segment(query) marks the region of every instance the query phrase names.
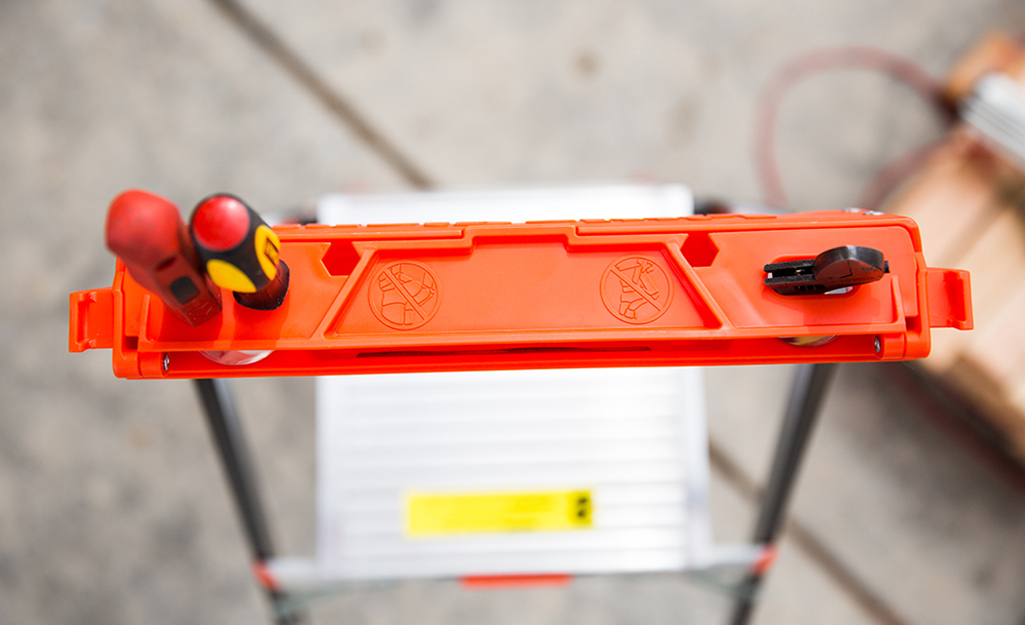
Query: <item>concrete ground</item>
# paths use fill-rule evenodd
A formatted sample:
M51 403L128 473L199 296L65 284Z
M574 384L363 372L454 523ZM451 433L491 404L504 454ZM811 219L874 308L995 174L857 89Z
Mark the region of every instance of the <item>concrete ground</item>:
M1025 6L1017 0L868 0L835 4L805 0L669 2L418 0L361 4L310 0L150 0L142 2L41 0L0 3L0 257L0 354L0 616L0 623L256 623L266 609L248 574L244 544L189 383L114 380L107 353L66 354L67 293L109 283L113 261L102 245L102 225L108 200L127 187L147 188L188 207L213 190L232 190L263 210L279 210L326 192L350 189L389 191L421 186L460 187L620 179L637 175L689 184L700 194L746 199L758 197L750 156L753 112L761 86L783 61L816 45L873 44L902 53L938 75L973 41L990 28L1025 29ZM880 368L842 366L801 476L779 562L769 578L755 623L1025 624L1025 498L921 415ZM311 613L317 623L716 623L728 614L730 598L714 588L673 577L582 579L568 588L469 593L450 583L405 583L353 593L317 605ZM846 207L881 164L935 135L938 126L915 96L877 76L841 71L798 87L782 110L778 152L797 209ZM791 369L754 367L712 369L708 374L715 527L721 541L744 540L753 522L755 489L765 476ZM300 554L313 551L312 381L248 380L237 386L282 552Z

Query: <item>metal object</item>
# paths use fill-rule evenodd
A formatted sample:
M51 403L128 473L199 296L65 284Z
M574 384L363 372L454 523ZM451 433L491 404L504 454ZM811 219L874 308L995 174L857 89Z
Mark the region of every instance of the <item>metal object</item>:
M458 222L496 221L521 222L557 219L630 219L682 217L693 214L693 195L688 187L676 184L658 185L623 184L499 190L389 194L335 194L322 197L317 206L318 222L324 224Z
M1025 85L1003 74L995 73L984 76L978 81L972 94L962 106L960 113L962 117L981 139L986 144L1009 160L1018 167L1025 168Z
M273 576L295 579L317 577L318 582L324 581L306 561L272 560L273 550L240 427L225 380L197 380L196 384L206 412L221 460L229 480L254 558L258 562L274 565ZM830 379L836 368L836 364L816 364L799 366L781 433L769 482L765 490L754 538L757 545L773 545L782 525L787 504L822 401ZM745 625L750 619L764 571L760 569L750 574L743 582L738 603L732 621L733 625ZM704 564L723 564L732 555L734 565L753 561L752 551L724 548L722 558L713 557ZM269 591L268 595L275 608L278 625L298 623L294 615L283 615L281 607L287 599L282 592ZM706 496L700 491L692 491L690 506L695 504L694 499ZM690 445L701 439L699 432L691 430ZM698 530L707 533L707 526Z
M544 370L323 377L318 380L318 565L321 582L539 574L597 574L682 571L719 564L712 541L708 502L707 435L704 428L703 377L699 368L633 368L586 370ZM587 492L591 501L593 523L585 527L476 533L459 528L424 539L411 531L410 501L417 493L467 493L487 496L554 492ZM287 588L290 582L284 574L277 576Z
M786 295L803 295L822 294L880 280L890 269L879 249L847 245L828 250L811 259L789 261L764 265L764 271L769 275L763 282L779 294Z
M768 483L765 488L753 538L756 544L773 547L785 519L785 511L826 391L837 366L834 362L821 364L803 364L798 366L785 417L781 430ZM742 583L737 604L731 621L732 625L745 625L749 622L765 571L766 567L752 570Z
M274 551L258 490L255 475L227 381L218 379L199 379L194 381L209 426L239 514L254 563L263 564L273 557ZM283 593L266 588L268 598L273 606L277 625L297 625L302 622L299 616L292 614L284 614L280 604L287 598Z

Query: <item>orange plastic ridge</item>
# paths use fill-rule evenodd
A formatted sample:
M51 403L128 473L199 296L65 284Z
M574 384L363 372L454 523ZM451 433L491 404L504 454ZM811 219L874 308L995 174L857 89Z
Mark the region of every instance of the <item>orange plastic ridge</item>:
M706 365L915 359L929 354L931 327L972 328L969 276L964 271L927 268L916 223L906 217L830 211L783 216L717 216L623 221L278 227L282 258L292 270L292 284L283 306L270 312L242 308L225 292L223 313L194 328L170 314L159 299L140 288L118 262L113 287L71 294L70 351L112 346L115 375L127 378L236 377L564 367ZM882 250L891 271L880 280L843 294L783 296L763 285L765 263L811 257L842 244ZM201 351L274 350L266 359L244 366L220 365L202 356ZM800 347L778 339L836 336L827 343Z
M516 588L550 586L567 586L572 580L572 576L565 574L541 574L531 575L486 576L471 576L460 578L461 585L465 588L475 590L511 589Z

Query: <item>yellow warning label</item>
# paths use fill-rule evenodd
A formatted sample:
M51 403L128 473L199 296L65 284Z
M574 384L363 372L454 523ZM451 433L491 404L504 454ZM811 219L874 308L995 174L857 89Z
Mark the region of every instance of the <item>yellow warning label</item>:
M590 490L574 491L509 492L499 493L406 493L406 534L415 537L438 535L535 531L579 530L592 528L592 498Z

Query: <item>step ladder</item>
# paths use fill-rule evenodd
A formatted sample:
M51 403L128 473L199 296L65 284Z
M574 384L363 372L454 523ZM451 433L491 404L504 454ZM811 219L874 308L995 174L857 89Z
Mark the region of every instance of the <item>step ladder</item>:
M317 227L279 230L294 274L309 276L301 288L329 309L306 315L305 302L263 315L236 309L228 297L219 322L191 329L171 316L118 265L114 287L71 294L71 351L113 347L115 373L121 377L192 378L196 383L250 543L256 578L269 593L278 623L295 623L301 599L362 583L444 577L478 585L560 580L576 575L741 571L734 625L747 623L761 578L771 562L785 506L823 394L837 360L901 360L926 354L931 327L972 328L968 273L925 267L915 224L870 213L822 214L809 220L755 216L704 223L686 220L695 206L689 190L679 185L623 185L510 191L325 197L317 204ZM478 232L491 244L483 262L493 263L504 242L577 243L608 266L598 285L620 286L612 302L601 288L606 314L627 324L655 322L671 305L625 272L646 264L655 277L670 278L648 249L664 249L685 275L683 291L695 309L694 329L649 324L634 331L586 331L576 343L546 343L546 324L525 339L515 327L487 328L466 341L471 348L451 348L474 322L466 313L457 325L400 336L401 332L427 323L433 315L404 287L401 300L389 303L387 281L413 281L433 297L431 270L415 260L389 261L389 250L440 252L447 236L469 258ZM723 362L801 362L751 545L714 545L708 506L709 472L701 368L636 365ZM279 558L274 551L230 392L222 377L376 372L317 379L318 548L312 556ZM847 245L829 271L861 263L859 236L887 248L887 264L875 266L875 282L843 299L822 294L848 278L819 278L820 258L787 258L784 248ZM236 367L209 357L220 350L262 350L260 360ZM377 317L372 331L342 331L350 314ZM630 240L642 253L603 261ZM425 224L330 230L328 224ZM761 261L748 252L761 243L772 244ZM784 290L816 292L797 304ZM650 317L636 320L630 314L646 302ZM352 260L332 254L335 248L358 250ZM489 323L502 314L489 300ZM377 253L372 280L363 275ZM634 367L585 369L596 364ZM489 353L487 336L501 346Z

